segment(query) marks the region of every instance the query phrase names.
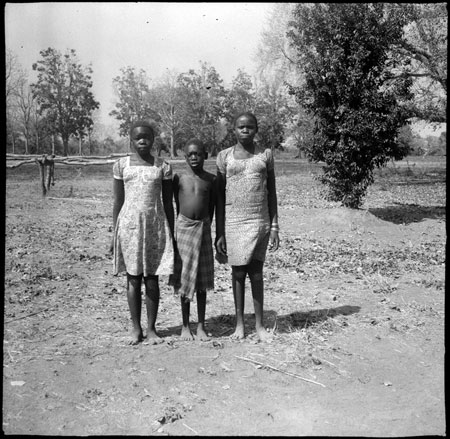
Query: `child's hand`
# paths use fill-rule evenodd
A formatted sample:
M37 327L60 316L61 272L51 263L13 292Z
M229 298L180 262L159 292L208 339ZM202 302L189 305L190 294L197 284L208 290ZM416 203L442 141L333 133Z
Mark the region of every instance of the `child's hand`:
M221 255L225 256L227 255L226 246L225 236L220 236L216 241L215 245L217 253L218 253Z
M114 240L113 238L108 249L108 253L111 255L113 255L114 251Z
M279 235L278 231L274 230L271 230L270 232L269 245L269 250L272 251L276 251L279 247Z

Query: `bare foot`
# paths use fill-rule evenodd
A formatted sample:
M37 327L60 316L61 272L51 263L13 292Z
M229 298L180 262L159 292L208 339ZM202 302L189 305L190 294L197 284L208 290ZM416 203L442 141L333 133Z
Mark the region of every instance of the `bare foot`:
M266 331L267 330L263 327L256 329L256 333L259 339L263 342L272 340L272 335Z
M142 330L136 329L137 330L132 330L131 337L129 341L128 342L129 345L136 345L142 341L144 337L143 336Z
M157 334L155 330L148 330L146 338L147 339L147 343L151 345L158 344L163 342L163 339Z
M206 341L210 340L210 338L207 334L203 328L199 327L197 327L197 333L196 331L197 339L199 339L201 341Z
M236 340L244 339L245 337L244 327L236 327L235 331L230 337L231 339Z
M181 332L180 337L181 340L190 341L194 340L194 337L189 327L183 327Z

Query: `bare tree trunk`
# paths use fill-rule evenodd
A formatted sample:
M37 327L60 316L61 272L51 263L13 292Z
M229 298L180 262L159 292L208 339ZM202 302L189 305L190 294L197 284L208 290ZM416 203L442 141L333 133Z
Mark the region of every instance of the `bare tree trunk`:
M55 137L53 133L51 137L52 151L52 155L55 155Z
M172 128L171 127L170 134L170 151L171 157L177 157L177 153L174 140L174 132Z
M39 167L40 174L40 178L43 196L45 197L47 193L50 189L50 185L54 185L54 154L49 159L47 155L44 155L40 158L36 158L35 160Z
M36 159L36 161L39 167L40 175L40 179L42 191L42 195L45 197L46 196L46 192L45 177L45 168L43 163L38 159Z
M79 155L82 156L82 140L80 135L79 140Z
M68 138L64 138L63 136L63 152L64 156L68 157Z
M177 155L174 142L174 133L173 124L170 129L170 147L171 157L176 157ZM170 109L171 115L171 120L173 123L174 117L174 106L172 105Z

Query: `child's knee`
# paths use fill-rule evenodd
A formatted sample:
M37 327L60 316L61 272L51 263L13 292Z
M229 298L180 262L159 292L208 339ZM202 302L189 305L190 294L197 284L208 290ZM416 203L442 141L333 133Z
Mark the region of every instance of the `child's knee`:
M137 276L129 275L128 273L127 277L128 285L128 289L130 289L130 287L135 290L138 291L140 291L142 282L142 276Z
M260 271L251 273L249 273L249 277L251 282L259 282L263 281L263 273Z
M159 298L159 294L160 294L158 277L156 276L150 276L145 278L144 277L146 295L151 298Z
M236 281L241 282L245 281L246 276L247 272L245 268L233 268L233 276Z

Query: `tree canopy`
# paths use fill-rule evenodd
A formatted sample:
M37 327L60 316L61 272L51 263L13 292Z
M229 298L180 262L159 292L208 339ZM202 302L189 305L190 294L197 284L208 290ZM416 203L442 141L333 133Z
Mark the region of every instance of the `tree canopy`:
M68 156L68 142L71 135L80 136L86 134L88 129L92 124L91 114L93 110L99 107L99 103L95 100L91 91L92 85L91 77L92 71L90 66L84 67L78 62L75 50L71 49L63 55L52 47L40 52L42 59L33 64L33 70L38 72L37 82L31 85L33 95L39 106L39 112L45 116L49 124L52 124L53 132L59 134L63 140L64 155Z
M305 83L297 87L291 87L291 91L303 107L315 117L315 129L313 142L306 152L312 160L325 162L320 180L329 188L328 198L349 207L360 207L368 186L373 182L373 168L384 165L390 158L401 159L407 152L397 141L398 131L406 122L409 113L398 102L410 98L409 90L411 79L403 76L394 78L388 69L390 48L401 40L406 19L404 15L391 13L384 4L299 4L294 11L293 29L288 34L297 51L298 65L305 75Z

